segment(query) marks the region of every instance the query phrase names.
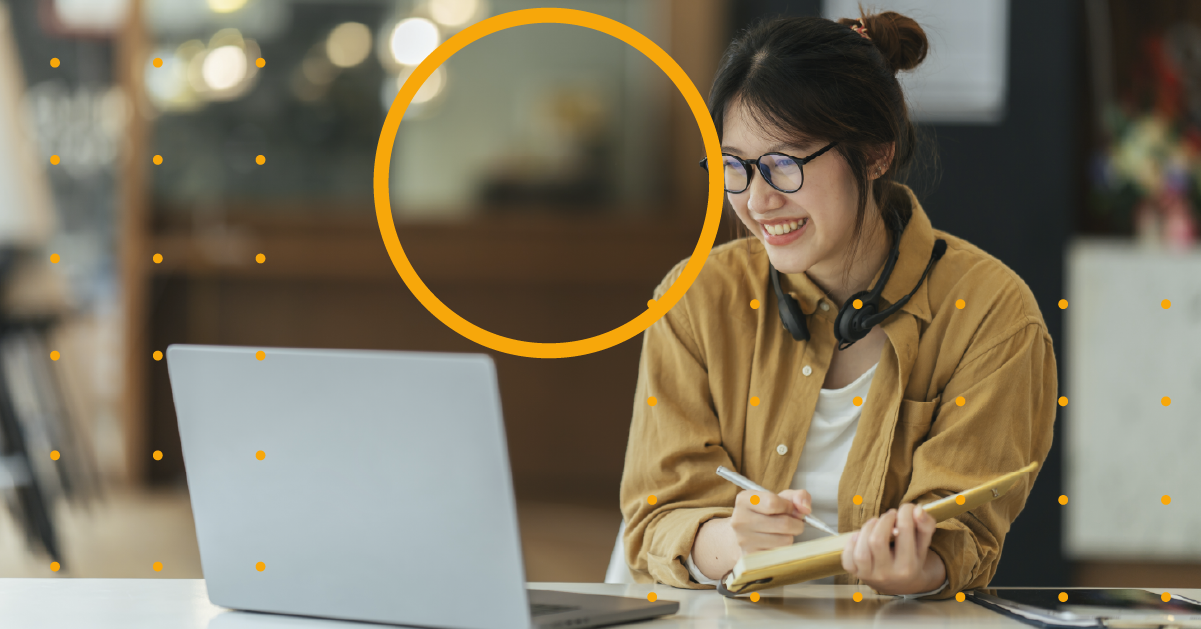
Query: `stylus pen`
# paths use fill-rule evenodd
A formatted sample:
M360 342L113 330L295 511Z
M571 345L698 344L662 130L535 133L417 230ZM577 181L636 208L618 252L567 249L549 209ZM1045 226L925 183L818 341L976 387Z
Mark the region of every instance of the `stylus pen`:
M753 491L758 491L766 493L773 493L740 474L729 469L724 466L717 467L717 474L730 481L741 488ZM807 515L803 518L806 523L832 535L838 535L838 533L812 515Z

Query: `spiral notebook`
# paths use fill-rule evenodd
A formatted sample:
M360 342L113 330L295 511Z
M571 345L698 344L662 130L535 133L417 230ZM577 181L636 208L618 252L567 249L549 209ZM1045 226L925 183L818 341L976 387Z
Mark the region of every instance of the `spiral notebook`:
M841 564L841 555L853 532L848 532L839 535L816 539L764 551L745 554L722 580L717 589L724 595L734 596L754 590L781 586L846 573ZM1016 471L1005 474L970 489L919 505L939 522L957 516L1006 494L1023 476L1036 470L1039 464L1033 462ZM965 499L961 505L956 501L961 496Z

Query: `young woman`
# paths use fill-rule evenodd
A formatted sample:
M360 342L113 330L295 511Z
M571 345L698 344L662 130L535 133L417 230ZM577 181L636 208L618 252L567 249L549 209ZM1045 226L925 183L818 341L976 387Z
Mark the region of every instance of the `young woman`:
M943 599L988 584L997 569L1005 534L1022 509L1035 478L981 507L938 524L913 505L950 495L1047 457L1057 405L1054 348L1038 306L1025 282L1000 261L962 239L934 228L910 189L897 181L914 157L915 132L895 73L918 66L927 53L927 37L913 19L889 12L836 22L814 17L780 18L754 25L730 43L708 101L722 144L723 168L729 203L749 235L714 248L696 282L677 306L645 332L621 493L625 557L635 580L691 588L713 587L743 554L824 536L801 519L810 513L841 532L859 531L841 556L846 573L817 582L869 585L879 593ZM758 500L714 473L724 464L772 491ZM657 299L678 278L686 259L670 271L652 295ZM962 211L973 212L969 197L961 200Z

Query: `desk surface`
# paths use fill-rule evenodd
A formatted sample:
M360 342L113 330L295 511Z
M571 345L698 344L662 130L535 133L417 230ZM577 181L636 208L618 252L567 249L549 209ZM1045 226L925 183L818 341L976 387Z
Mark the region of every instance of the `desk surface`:
M0 618L4 627L50 629L86 627L98 629L134 629L171 627L177 629L364 629L378 625L233 611L210 604L203 579L162 579L0 578ZM631 626L650 629L668 628L789 627L803 626L809 629L832 627L943 627L1004 628L1029 627L966 601L909 601L865 592L862 602L853 602L852 593L862 590L855 586L803 584L763 591L760 602L726 599L712 590L686 590L665 586L582 583L530 583L531 588L644 598L654 590L660 599L681 602L678 614ZM1201 597L1201 590L1179 590L1180 595Z

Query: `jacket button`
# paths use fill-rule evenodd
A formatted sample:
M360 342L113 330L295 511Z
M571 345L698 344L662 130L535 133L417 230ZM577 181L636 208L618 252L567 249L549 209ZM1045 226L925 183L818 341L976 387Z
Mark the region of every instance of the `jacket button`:
M780 455L784 455L788 452L788 447L784 444L779 444L776 449L777 453Z
M829 311L830 310L830 306L827 302L823 301L821 303L820 301L820 306L821 310L825 311Z
M807 365L803 367L802 372L804 376L809 376L812 374L812 370L810 366Z

